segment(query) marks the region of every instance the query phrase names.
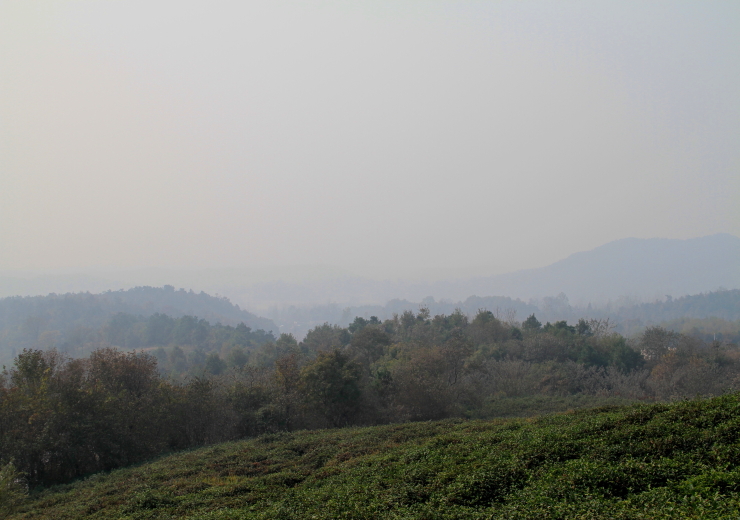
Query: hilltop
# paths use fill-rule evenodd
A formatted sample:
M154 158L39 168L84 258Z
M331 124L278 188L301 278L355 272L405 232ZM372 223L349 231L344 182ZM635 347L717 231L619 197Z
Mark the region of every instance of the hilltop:
M740 510L740 457L736 446L740 416L740 393L710 399L579 411L525 420L466 421L452 420L371 427L269 434L255 439L227 443L164 457L156 461L32 493L10 519L133 518L183 518L196 519L417 518L454 519L503 518L536 519L559 518L730 518Z

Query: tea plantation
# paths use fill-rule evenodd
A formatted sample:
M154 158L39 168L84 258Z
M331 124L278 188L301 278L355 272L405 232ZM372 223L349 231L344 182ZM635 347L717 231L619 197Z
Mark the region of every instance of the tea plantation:
M17 519L171 519L370 519L566 519L740 518L740 393L676 403L605 408L524 419L485 421L452 420L345 429L279 433L172 455L143 465L97 475L69 484L31 492L8 518Z

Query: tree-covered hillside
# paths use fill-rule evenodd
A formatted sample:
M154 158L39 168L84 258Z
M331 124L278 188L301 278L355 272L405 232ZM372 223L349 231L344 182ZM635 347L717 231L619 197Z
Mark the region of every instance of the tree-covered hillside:
M163 314L175 318L193 316L211 323L235 326L242 323L254 330L277 331L277 326L270 320L256 316L234 305L226 299L181 289L176 291L171 285L160 288L140 287L123 291L111 291L99 294L82 293L27 297L11 297L0 299L0 361L7 362L24 348L60 346L69 341L77 341L78 337L105 326L117 314L123 313L133 316L146 318L156 314Z

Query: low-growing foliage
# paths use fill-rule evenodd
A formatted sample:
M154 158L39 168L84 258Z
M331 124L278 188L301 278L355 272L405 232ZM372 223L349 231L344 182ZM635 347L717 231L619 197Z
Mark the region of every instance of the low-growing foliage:
M637 405L574 411L535 418L485 421L453 419L362 428L274 433L245 441L226 443L164 457L157 461L34 492L11 518L28 520L85 518L290 519L374 518L407 519L577 519L737 518L740 504L740 393L718 397L655 405Z

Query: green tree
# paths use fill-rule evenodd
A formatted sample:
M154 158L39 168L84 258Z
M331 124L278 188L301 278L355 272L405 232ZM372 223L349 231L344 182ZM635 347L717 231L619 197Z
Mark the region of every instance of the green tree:
M361 367L337 348L328 352L321 352L313 362L302 369L301 374L301 386L306 400L334 427L346 426L358 410L359 404L362 396L359 382L361 375Z
M495 317L491 311L485 310L479 310L469 327L469 334L472 340L478 345L489 344L506 341L510 335L508 328L499 320Z
M275 342L276 350L279 356L283 356L298 352L299 350L298 343L293 335L289 333L282 333L279 337Z
M13 513L17 505L21 502L25 495L25 489L23 480L23 476L15 467L12 461L0 467L0 519L5 518Z
M644 357L649 360L658 360L670 352L678 349L682 335L678 333L668 330L662 327L657 326L648 328L644 331L639 340L639 346Z
M171 342L172 332L175 327L175 320L167 315L156 313L148 318L145 329L146 339L148 345L166 345Z
M227 367L226 363L221 359L217 353L213 352L208 355L206 359L205 365L204 367L205 371L213 375L219 375L224 372Z
M279 357L275 362L275 370L274 375L277 394L275 406L268 409L265 415L265 421L271 423L270 426L290 430L294 427L299 414L299 409L301 401L300 388L301 373L299 363L299 356L295 351Z
M611 358L609 363L623 372L628 372L642 367L645 362L641 354L629 346L626 342L625 338L620 335L613 335L613 337L606 339Z
M184 388L184 398L181 402L180 417L184 418L180 426L184 429L187 445L194 446L225 441L232 437L231 433L236 427L238 420L230 407L220 394L220 388L216 381L210 378L200 377L192 377Z
M342 348L349 343L351 337L349 331L336 325L325 324L316 327L308 332L300 346L302 351L311 356L313 356L321 352L326 352L338 348Z
M541 322L536 318L534 314L531 314L522 324L522 328L526 331L535 332L541 330L542 326Z
M249 360L248 355L244 349L240 347L233 347L230 351L227 357L227 364L232 367L241 368L245 366Z
M354 333L351 340L350 348L356 359L368 370L371 364L380 358L384 353L385 348L391 343L391 337L384 331L377 326L367 326Z
M82 379L83 395L91 395L87 406L78 408L71 402L67 413L83 414L91 428L85 441L89 448L87 454L90 458L90 464L94 464L93 459L97 462L96 470L108 470L130 464L151 457L165 449L166 445L165 403L161 391L162 382L157 367L156 359L149 354L136 352L125 353L111 348L97 350L91 354L86 367L86 381Z
M183 350L180 346L176 346L169 352L169 362L170 366L175 373L181 373L185 372L188 368L187 356Z

